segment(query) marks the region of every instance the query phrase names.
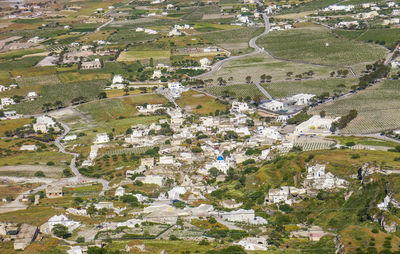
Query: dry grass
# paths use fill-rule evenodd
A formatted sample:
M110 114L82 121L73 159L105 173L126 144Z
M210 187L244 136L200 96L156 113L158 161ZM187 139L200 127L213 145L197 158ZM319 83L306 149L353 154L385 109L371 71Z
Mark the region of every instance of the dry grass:
M32 122L32 119L28 118L22 118L20 119L16 119L0 121L0 135L4 135L5 131L12 131L16 129L17 128L23 127L24 125L29 124Z
M227 108L227 106L218 101L216 101L216 99L199 92L191 90L190 91L182 93L181 97L177 100L178 105L184 109L190 112L200 114L206 114L213 113L217 110L221 111L225 111Z

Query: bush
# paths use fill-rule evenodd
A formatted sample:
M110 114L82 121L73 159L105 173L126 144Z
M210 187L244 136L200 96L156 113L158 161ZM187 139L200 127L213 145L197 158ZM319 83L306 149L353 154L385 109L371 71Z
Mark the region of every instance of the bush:
M76 241L78 243L84 243L85 242L85 238L81 236L77 238Z
M371 232L375 234L379 233L379 230L375 228L374 229L373 228Z
M170 235L169 240L175 241L173 240L179 240L177 236L174 235Z
M45 164L49 166L53 166L56 164L54 162L50 161Z
M348 142L347 141L346 146L354 146L357 145L353 142Z
M358 154L352 154L351 157L351 159L356 159L360 158L360 155Z
M73 175L70 169L69 168L65 168L63 171L63 176L67 177L71 177Z
M45 177L45 175L43 171L38 171L36 172L35 172L34 176L37 177Z
M69 234L68 229L66 226L60 224L56 224L52 229L53 234L56 236L64 239L70 236L70 232Z

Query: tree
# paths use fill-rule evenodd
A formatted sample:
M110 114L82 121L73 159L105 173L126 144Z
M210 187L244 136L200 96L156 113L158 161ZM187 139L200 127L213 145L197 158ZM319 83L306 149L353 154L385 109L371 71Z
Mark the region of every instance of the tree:
M58 101L55 102L54 105L57 109L64 107L64 106L63 102L58 100Z
M79 236L78 238L77 236L76 242L79 243L84 243L85 242L85 238L81 236Z
M223 86L226 85L226 81L221 77L219 77L217 78L218 84L219 86Z
M69 235L68 228L66 226L59 224L57 224L53 226L52 231L55 236L65 239L65 238L69 237L70 233Z
M100 92L98 96L98 99L102 99L107 98L107 96L106 92Z
M63 171L63 176L67 177L71 177L73 175L70 169L69 168L65 168Z
M211 176L215 178L216 177L220 174L220 171L215 167L213 167L209 169L209 172Z
M287 72L286 75L289 79L290 79L293 74L293 72L289 71L291 72Z
M254 101L256 105L259 105L261 101L261 99L262 99L260 95L256 95L254 98Z
M259 82L264 83L265 83L266 78L266 74L262 74L260 77L261 81Z
M326 113L323 109L321 112L320 110L320 114L319 112L321 118L325 118L326 114Z
M272 76L271 75L267 75L266 77L266 81L269 82L271 82L272 78Z
M124 95L129 95L129 89L126 85L123 90L125 93Z
M36 172L35 172L34 176L37 177L45 177L45 175L43 171L38 171Z
M247 84L251 83L251 76L246 76L245 81L246 79L246 83L249 83Z
M90 216L94 215L97 211L97 210L93 204L91 204L87 209L87 214L91 215Z
M42 106L42 110L46 112L48 112L51 108L52 104L50 103L44 103Z
M333 70L330 74L330 77L332 77L336 74L335 73Z

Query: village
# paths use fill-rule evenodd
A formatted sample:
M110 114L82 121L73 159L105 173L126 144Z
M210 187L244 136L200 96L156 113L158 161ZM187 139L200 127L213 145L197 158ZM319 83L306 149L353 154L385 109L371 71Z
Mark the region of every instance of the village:
M159 0L131 1L120 0L56 1L0 1L0 253L66 253L70 254L165 253L243 254L248 253L398 253L400 249L400 131L398 91L400 76L400 3L396 1L299 1L273 2L254 0L222 1L171 1Z

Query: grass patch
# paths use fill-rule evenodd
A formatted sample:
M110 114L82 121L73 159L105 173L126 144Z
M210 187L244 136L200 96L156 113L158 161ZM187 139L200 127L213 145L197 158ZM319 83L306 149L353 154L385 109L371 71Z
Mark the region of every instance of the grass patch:
M17 128L20 128L27 124L30 124L32 121L32 119L28 118L23 118L19 119L15 119L0 121L0 134L3 135L7 131L13 131Z

